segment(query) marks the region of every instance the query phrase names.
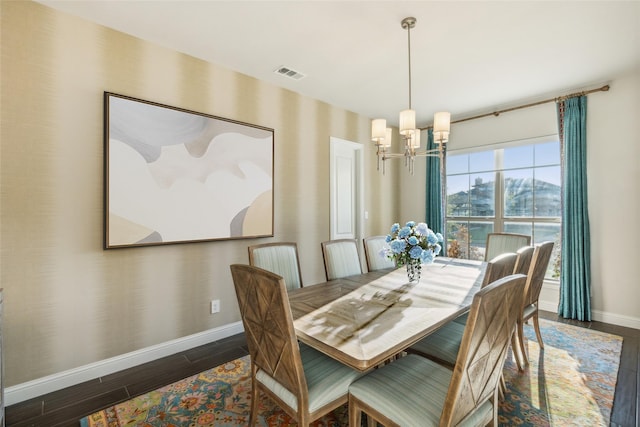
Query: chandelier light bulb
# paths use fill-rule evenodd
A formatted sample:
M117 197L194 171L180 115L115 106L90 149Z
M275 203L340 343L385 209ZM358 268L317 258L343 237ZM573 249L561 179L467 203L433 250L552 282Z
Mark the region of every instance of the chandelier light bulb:
M379 144L385 139L386 135L386 119L373 119L372 122L372 140L378 144Z
M385 132L385 136L384 140L382 144L384 147L388 148L391 146L392 140L392 128L386 128Z
M440 143L448 141L450 130L450 112L436 112L434 115L434 128L433 126L434 138L435 140Z
M406 136L413 132L416 128L415 111L416 110L408 109L400 112L399 121L399 126L400 134Z

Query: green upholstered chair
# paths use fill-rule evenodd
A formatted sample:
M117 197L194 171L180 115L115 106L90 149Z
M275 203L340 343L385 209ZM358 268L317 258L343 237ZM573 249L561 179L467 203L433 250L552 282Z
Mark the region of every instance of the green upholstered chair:
M296 243L286 242L279 242L277 243L268 243L250 246L248 247L249 257L249 264L265 269L281 276L284 278L288 290L303 287L297 247Z
M487 238L485 256L484 260L487 261L503 253L516 253L521 247L531 245L531 236L522 234L506 233L488 233Z
M362 374L303 344L299 344L296 337L284 279L276 274L254 266L234 264L230 266L246 337L251 361L251 410L249 426L254 426L256 422L260 391L266 394L302 426L308 425L314 420L347 403L349 384Z
M377 236L370 236L363 239L364 252L368 271L374 271L384 269L394 268L395 264L393 260L391 260L384 256L381 256L382 249L388 246L385 235L381 235Z
M356 239L338 239L336 240L326 241L321 243L325 269L326 279L331 280L349 276L362 274L362 270Z
M417 355L411 354L373 371L353 382L349 388L349 427L360 427L362 411L366 413L371 419L388 427L397 426L484 426L489 423L498 426L498 397L500 381L507 353L520 311L518 307L522 302L523 290L526 278L522 275L511 275L486 286L475 295L453 370Z

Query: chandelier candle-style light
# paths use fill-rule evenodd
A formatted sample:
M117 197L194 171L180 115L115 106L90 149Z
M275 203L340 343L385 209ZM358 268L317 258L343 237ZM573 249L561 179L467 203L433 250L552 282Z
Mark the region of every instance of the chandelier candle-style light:
M392 138L392 128L387 128L385 119L373 119L372 124L372 141L376 143L377 151L378 171L382 160L383 174L385 170L385 160L393 158L405 158L405 164L413 175L414 158L421 156L436 156L442 160L446 142L448 141L450 129L450 112L437 112L434 116L433 133L435 142L439 145L436 149L420 151L420 129L416 127L416 116L411 104L411 45L410 30L415 27L416 17L407 17L401 21L402 28L407 30L408 42L409 98L409 105L408 109L401 111L399 118L399 132L404 142L404 153L393 153L389 151L391 146Z

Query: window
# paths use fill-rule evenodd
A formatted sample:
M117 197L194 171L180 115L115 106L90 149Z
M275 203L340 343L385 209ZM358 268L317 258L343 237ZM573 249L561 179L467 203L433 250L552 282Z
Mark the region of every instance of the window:
M505 145L501 148L455 154L448 154L446 162L446 227L447 255L452 257L483 260L485 251L487 234L491 232L508 232L531 235L534 244L550 240L555 242L554 250L547 273L547 279L558 279L560 270L561 190L560 151L558 139L526 145Z

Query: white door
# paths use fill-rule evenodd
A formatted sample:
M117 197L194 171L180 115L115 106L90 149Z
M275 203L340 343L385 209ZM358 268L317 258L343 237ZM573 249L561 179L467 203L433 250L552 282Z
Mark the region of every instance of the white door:
M331 239L354 238L360 240L362 236L363 224L363 168L362 164L363 150L362 144L331 137L330 142L330 207L331 217L330 221Z

